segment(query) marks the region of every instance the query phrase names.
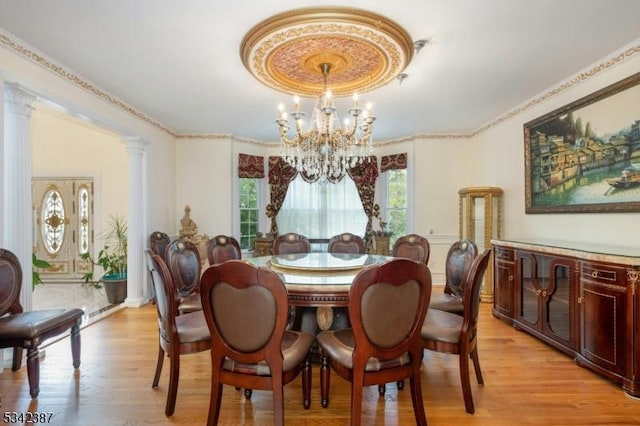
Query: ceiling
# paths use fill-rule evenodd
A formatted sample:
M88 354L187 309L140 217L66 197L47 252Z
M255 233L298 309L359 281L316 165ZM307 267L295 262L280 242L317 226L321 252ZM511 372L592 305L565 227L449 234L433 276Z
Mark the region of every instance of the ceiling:
M240 49L244 34L261 21L292 8L332 4L367 9L393 20L405 29L413 40L423 39L429 41L413 58L404 70L408 77L400 83L396 78L385 86L360 94L360 99L373 104L377 118L374 129L375 140L389 140L420 134L468 134L504 115L537 95L553 88L572 75L640 38L640 0L407 0L373 2L361 0L327 2L298 0L294 2L281 0L263 1L236 0L227 2L211 0L120 0L98 1L66 0L5 0L0 5L0 27L16 40L43 54L86 81L176 134L224 134L261 141L275 141L278 136L276 122L278 103L292 106L291 96L261 83L243 65ZM343 115L349 100L336 104ZM312 101L308 99L301 109L311 110Z

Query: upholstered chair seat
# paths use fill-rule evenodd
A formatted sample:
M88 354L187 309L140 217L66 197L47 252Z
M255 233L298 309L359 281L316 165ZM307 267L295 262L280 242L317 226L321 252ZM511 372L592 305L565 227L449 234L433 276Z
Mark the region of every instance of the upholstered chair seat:
M302 364L309 355L309 348L313 342L314 336L308 333L301 333L286 331L282 339L281 349L283 356L283 362L282 369L283 373L290 372ZM253 364L239 363L228 357L224 359L223 368L225 370L231 372L260 376L270 376L272 373L270 368L266 361L262 360Z
M446 293L441 293L439 292L432 295L430 306L431 309L445 311L461 315L463 314L463 303L462 299L458 296Z
M353 355L355 348L356 341L353 333L353 329L337 330L332 333L319 333L318 339L322 347L326 349L324 354L333 359L339 364L344 366L349 369L353 369ZM374 357L369 358L365 365L365 372L371 372L385 370L405 365L411 362L408 352L406 352L395 358L382 360Z
M460 336L460 332L463 322L463 317L459 315L434 309L429 309L421 331L421 336L425 339L437 339L443 342L454 344L458 343Z

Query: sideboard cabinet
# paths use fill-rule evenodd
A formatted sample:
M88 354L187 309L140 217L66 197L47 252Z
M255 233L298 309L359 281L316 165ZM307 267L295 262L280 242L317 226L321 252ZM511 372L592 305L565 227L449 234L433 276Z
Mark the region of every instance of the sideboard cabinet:
M622 385L623 389L632 396L640 397L640 346L634 343L640 340L640 295L638 291L640 272L640 249L606 247L562 242L492 240L494 255L494 315L529 333L573 357L578 364L586 367Z

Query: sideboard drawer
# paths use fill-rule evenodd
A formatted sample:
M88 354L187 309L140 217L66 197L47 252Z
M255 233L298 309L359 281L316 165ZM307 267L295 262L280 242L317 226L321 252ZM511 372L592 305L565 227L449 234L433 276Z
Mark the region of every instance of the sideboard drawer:
M626 269L624 268L608 264L585 262L581 262L581 280L584 280L602 284L625 286L627 285L627 278Z

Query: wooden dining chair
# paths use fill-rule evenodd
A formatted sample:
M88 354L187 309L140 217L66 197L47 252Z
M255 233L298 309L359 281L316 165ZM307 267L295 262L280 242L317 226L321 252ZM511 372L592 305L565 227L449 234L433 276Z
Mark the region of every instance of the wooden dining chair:
M463 281L464 293L463 299L464 305L464 312L462 316L449 312L433 309L429 309L421 331L421 338L423 347L428 350L459 355L460 374L466 411L473 414L474 410L473 398L470 384L469 357L473 362L477 381L480 386L484 384L478 356L477 343L479 309L480 299L480 291L484 275L490 259L490 250L486 249L481 255L475 257Z
M207 250L209 265L220 263L229 260L238 259L242 259L242 253L240 245L234 237L223 235L218 235L208 241Z
M155 289L159 337L158 357L152 387L157 388L159 383L165 354L169 355L170 367L170 374L165 411L166 417L174 414L179 380L180 366L180 356L209 350L211 346L210 334L202 310L176 316L176 303L177 291L174 286L172 276L162 258L150 250L147 250L147 264L152 277L152 283Z
M417 234L410 234L399 237L394 244L392 250L392 256L397 257L401 257L424 263L427 265L430 257L430 246L427 239Z
M408 234L398 238L395 242L392 249L392 256L396 257L407 258L427 265L430 257L430 245L427 239L417 234ZM378 390L381 397L386 393L386 384L380 384ZM404 390L404 379L397 382L398 390ZM432 294L430 304L432 303L433 296Z
M327 250L330 253L365 254L366 243L362 237L348 232L333 236L329 240Z
M154 253L158 255L164 259L165 255L166 248L171 242L169 235L161 231L153 231L149 236L149 249Z
M431 309L436 309L453 313L463 316L464 306L463 302L466 282L465 276L468 272L473 261L478 253L477 246L471 241L467 239L454 242L450 247L446 258L445 281L444 291L432 295L430 306Z
M318 334L317 339L321 348L321 404L325 409L329 403L330 366L339 376L351 382L351 425L363 425L361 413L363 387L409 378L416 424L427 425L423 404L420 377L422 347L420 332L427 311L431 290L431 276L426 264L402 258L398 258L379 265L369 267L358 273L352 284L349 295L349 315L352 327L348 329L324 331Z
M80 365L81 342L80 333L80 326L85 312L80 308L35 310L24 312L19 300L23 278L20 264L18 259L13 252L5 249L0 249L0 348L13 348L12 371L16 371L21 368L23 349L27 349L27 373L31 398L37 398L40 391L39 385L40 379L39 346L46 340L64 333L69 329L73 368L78 369Z
M179 239L171 242L167 247L165 253L165 258L168 269L172 277L174 287L177 293L177 309L179 313L187 313L202 310L201 300L199 294L201 270L201 261L198 248L191 242L185 239Z
M284 407L283 386L296 378L302 371L303 408L310 408L311 366L309 356L314 336L308 333L285 330L288 317L288 295L284 284L276 273L268 269L237 260L229 261L208 267L204 272L201 284L201 295L204 314L210 331L212 346L211 355L212 371L210 403L207 425L215 425L218 421L224 384L253 389L273 391L274 425L284 425Z
M289 254L308 253L311 251L310 241L303 235L292 233L280 234L274 239L272 247L272 254L277 255Z

